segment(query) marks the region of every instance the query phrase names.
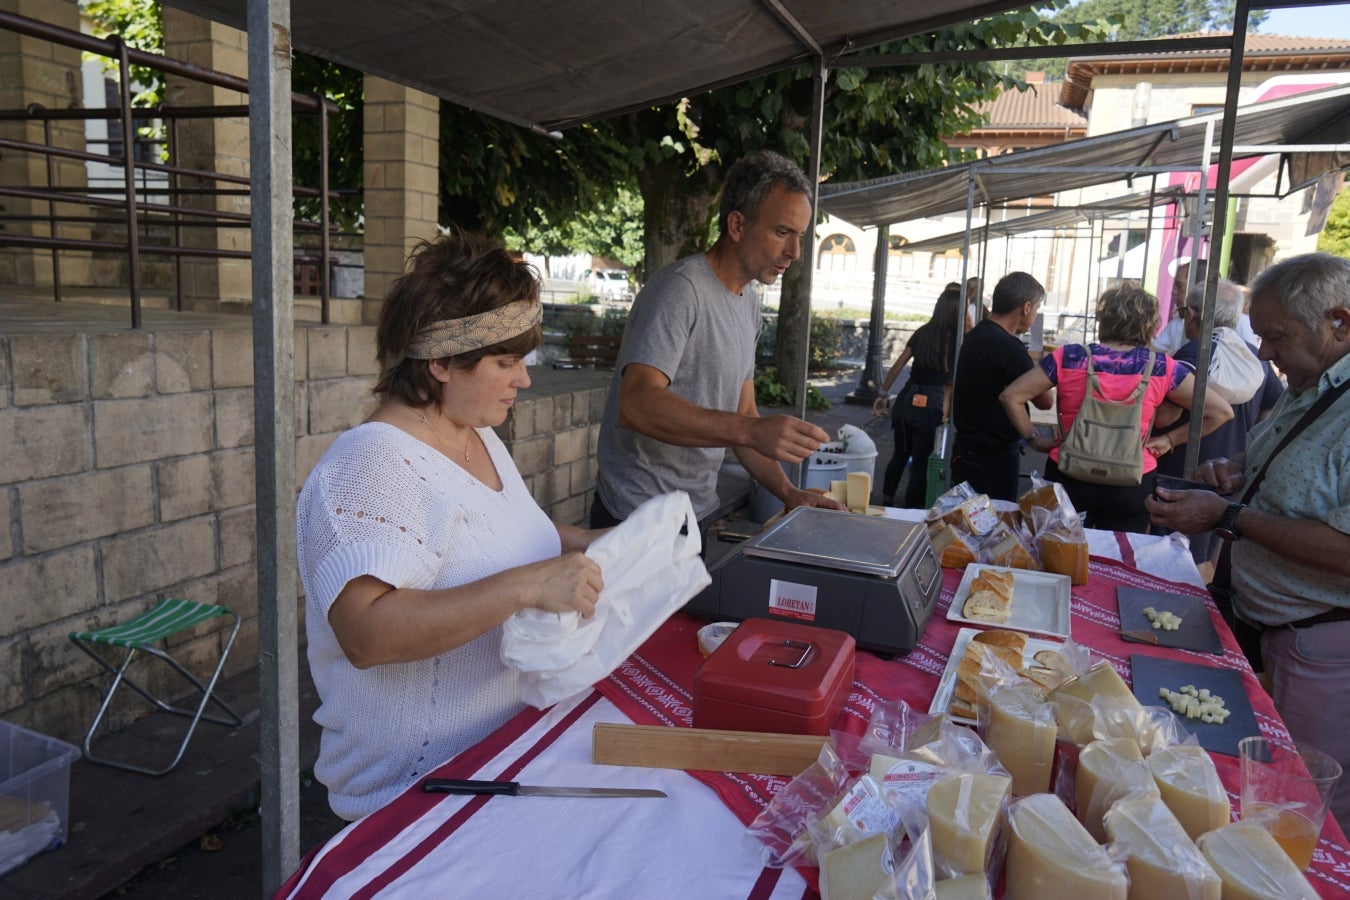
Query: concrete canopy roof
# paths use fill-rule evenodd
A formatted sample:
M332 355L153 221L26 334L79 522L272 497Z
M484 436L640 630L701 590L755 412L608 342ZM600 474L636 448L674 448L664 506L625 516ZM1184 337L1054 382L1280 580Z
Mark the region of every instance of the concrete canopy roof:
M820 53L830 65L841 54L1024 6L1026 0L852 0L846 3L822 3L815 0L571 0L541 4L538 0L295 0L291 4L291 42L296 49L401 83L518 124L558 129L674 99L805 61ZM165 0L168 5L242 29L246 27L247 0Z
M970 182L975 184L974 204L996 206L1016 200L1171 171L1198 170L1204 161L1208 126L1212 123L1216 147L1223 112L1215 112L933 170L845 184L827 183L820 188L821 209L859 227L885 225L966 211ZM1278 153L1289 158L1287 193L1307 185L1325 173L1350 167L1350 86L1342 86L1237 108L1234 159ZM1305 151L1287 149L1300 146L1318 148Z

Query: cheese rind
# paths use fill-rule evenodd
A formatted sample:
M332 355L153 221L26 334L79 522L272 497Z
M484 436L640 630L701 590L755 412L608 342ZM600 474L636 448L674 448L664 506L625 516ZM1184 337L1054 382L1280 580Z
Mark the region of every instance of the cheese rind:
M1155 792L1130 795L1115 802L1105 815L1104 830L1109 840L1127 852L1126 865L1130 881L1130 900L1147 900L1159 897L1183 897L1189 900L1221 900L1222 886L1220 878L1184 831L1180 823Z
M1223 900L1313 900L1319 896L1309 881L1265 829L1256 823L1239 821L1201 835L1197 842L1200 851L1221 879Z
M1011 793L1011 778L990 774L967 774L943 779L933 784L928 793L928 818L934 856L945 860L954 871L964 874L984 874L994 839Z
M1005 881L1005 896L1010 900L1039 900L1046 897L1086 898L1094 900L1126 900L1128 887L1123 864L1114 861L1092 838L1058 797L1052 794L1041 793L1032 795L1012 804L1009 810L1010 832Z
M1026 683L998 688L989 694L989 718L983 734L985 741L1011 776L1013 793L1021 797L1048 790L1057 734L1053 708L1047 704L1038 688Z
M1155 751L1148 759L1148 764L1163 801L1174 814L1190 837L1195 840L1205 833L1226 825L1230 819L1230 807L1227 794L1220 779L1212 759L1204 749L1194 744L1178 744Z

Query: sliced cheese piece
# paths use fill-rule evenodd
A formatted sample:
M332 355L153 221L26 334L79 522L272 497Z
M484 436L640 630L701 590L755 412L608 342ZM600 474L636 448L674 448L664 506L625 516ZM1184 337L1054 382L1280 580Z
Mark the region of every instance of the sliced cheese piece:
M857 512L865 512L869 505L871 490L871 476L864 472L849 472L846 477L846 493L847 499L845 504L849 510Z
M984 736L985 741L1012 777L1012 792L1020 797L1046 791L1049 785L1057 732L1053 708L1048 705L1039 689L1030 684L1023 683L995 689L989 696L989 718Z
M1177 897L1189 900L1221 900L1222 888L1220 878L1196 847L1174 815L1155 792L1134 794L1115 803L1105 815L1105 833L1111 841L1127 850L1126 865L1130 881L1129 897L1133 900L1148 900L1159 897Z
M1000 775L984 774L967 774L943 779L932 785L928 794L928 817L934 855L947 861L954 872L984 875L993 841L1011 793L1011 779Z
M878 834L833 850L825 854L821 862L820 885L822 900L872 900L873 896L893 883L894 866L887 836L883 834Z
M1048 897L1091 898L1095 900L1127 900L1127 880L1123 864L1113 861L1103 848L1097 844L1058 797L1052 794L1038 793L1016 802L1009 809L1010 834L1006 866L1005 895L1009 900L1041 900Z
M1138 791L1160 799L1159 791L1135 740L1117 738L1098 740L1089 743L1080 752L1075 783L1075 803L1079 820L1098 843L1106 843L1106 833L1102 818L1117 800Z
M1194 840L1203 834L1226 825L1230 820L1230 806L1227 795L1212 759L1203 748L1193 744L1179 744L1157 750L1148 759L1148 764L1163 801L1175 815L1189 836Z
M987 881L983 875L968 875L936 882L934 887L936 900L986 900L991 896Z
M847 507L849 505L848 484L848 480L831 480L828 495Z
M1265 828L1253 822L1236 822L1202 835L1197 842L1200 851L1221 879L1223 900L1313 900L1320 895Z

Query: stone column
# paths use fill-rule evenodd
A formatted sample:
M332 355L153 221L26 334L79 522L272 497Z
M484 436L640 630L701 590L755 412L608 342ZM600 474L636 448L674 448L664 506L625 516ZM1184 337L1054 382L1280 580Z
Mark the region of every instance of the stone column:
M0 31L0 109L17 110L36 103L49 110L83 107L80 51L39 38L24 37L8 31ZM5 247L0 249L0 284L51 287L54 276L51 250ZM80 14L76 0L0 0L1 10L79 32ZM48 186L47 158L38 153L7 151L0 153L0 185L39 188ZM86 169L82 161L54 158L51 184L68 193L83 194L87 187ZM89 253L66 250L59 253L61 287L89 284ZM51 122L53 146L85 151L84 124L79 121ZM0 122L0 137L38 144L46 143L42 121ZM0 200L6 215L17 217L49 215L48 202L5 197ZM47 221L24 221L8 223L14 234L47 237L53 233ZM56 237L85 240L91 235L88 225L58 225ZM56 216L89 216L87 206L62 204L56 206Z
M165 55L208 69L247 79L247 44L245 32L167 6L163 8ZM175 164L223 174L247 177L249 170L249 124L246 116L234 118L184 119L178 125L178 146L171 148ZM184 308L248 310L252 296L250 260L185 257L183 261ZM170 75L165 82L165 105L170 106L244 105L248 102L246 94ZM210 189L223 188L241 191L240 195L184 197L180 205L249 214L248 185L227 184L204 178L182 180L185 188ZM183 229L183 243L188 246L236 250L250 250L250 236L246 219L242 227L207 228L197 227Z
M436 97L372 75L364 76L364 295L363 322L376 324L379 305L393 280L402 273L407 254L418 241L436 236L438 202L439 102Z

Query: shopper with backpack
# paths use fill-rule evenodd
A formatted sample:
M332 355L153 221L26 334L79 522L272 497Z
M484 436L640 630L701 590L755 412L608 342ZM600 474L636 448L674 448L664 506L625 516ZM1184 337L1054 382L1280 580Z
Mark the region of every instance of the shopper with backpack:
M1062 442L1048 452L1045 478L1063 484L1076 509L1085 514L1085 526L1108 530L1146 532L1150 521L1143 502L1151 491L1156 457L1184 444L1189 436L1184 426L1148 437L1155 412L1165 399L1186 410L1191 410L1195 380L1190 371L1170 357L1148 347L1159 326L1158 299L1131 282L1105 291L1097 301L1098 340L1085 345L1067 344L1044 356L1039 365L1016 380L999 397L1021 437L1030 441L1034 432L1025 404L1054 386ZM1202 434L1208 434L1234 417L1228 402L1211 392L1202 415Z

